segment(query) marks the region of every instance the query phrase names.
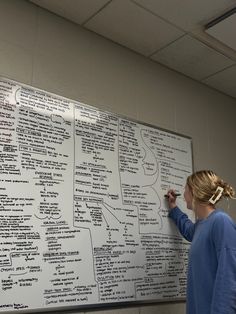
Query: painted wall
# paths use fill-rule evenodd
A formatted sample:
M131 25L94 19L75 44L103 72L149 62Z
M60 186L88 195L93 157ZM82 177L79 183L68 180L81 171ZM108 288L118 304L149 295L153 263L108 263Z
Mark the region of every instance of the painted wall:
M193 140L194 164L195 170L210 168L215 171L236 188L236 147L234 137L236 133L236 100L207 87L145 58L133 52L46 11L24 0L0 0L0 75L73 99L78 100L105 110L121 114L151 124L191 136ZM173 303L99 311L95 313L118 314L150 314L154 313L165 314L173 313L177 314L184 313L185 303ZM230 202L230 208L226 210L236 219L236 203ZM223 206L228 207L225 202Z

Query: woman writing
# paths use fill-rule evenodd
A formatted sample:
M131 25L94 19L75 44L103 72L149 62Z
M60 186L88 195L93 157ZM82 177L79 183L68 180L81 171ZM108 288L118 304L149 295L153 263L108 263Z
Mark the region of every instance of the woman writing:
M173 219L183 237L191 242L189 254L187 288L187 314L236 314L236 226L232 219L224 212L215 208L215 204L222 198L233 198L235 193L232 187L210 170L203 170L195 173L188 177L185 188L184 196L186 203L188 209L192 209L195 213L197 219L195 224L176 206L176 196L173 189L168 192L169 217Z

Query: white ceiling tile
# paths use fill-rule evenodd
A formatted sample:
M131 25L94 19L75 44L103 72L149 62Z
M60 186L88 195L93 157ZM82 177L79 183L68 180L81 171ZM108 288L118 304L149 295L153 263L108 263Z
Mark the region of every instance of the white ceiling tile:
M52 1L44 0L30 0L30 2L31 2L38 5L39 6L46 9L50 11L54 11L52 12L60 15L65 13L65 8L63 4L63 0L50 0Z
M213 49L207 46L201 42L193 38L188 35L186 35L161 50L152 56L152 59L161 63L173 69L197 80L201 80L235 63L230 59L219 53Z
M29 0L32 2L48 10L66 18L78 24L82 24L101 9L105 5L110 1L108 0L95 0L97 1L91 0Z
M87 20L101 9L110 1L108 0L95 0L97 1L91 0L66 0L68 4L67 3L66 12L66 17L71 20L75 22L75 23L82 24L87 21Z
M64 0L31 0L29 1L41 7L53 12L54 13L59 15L64 16L65 10L65 5Z
M204 80L203 82L210 86L223 92L231 96L236 98L236 65L233 66L228 68Z
M169 43L183 35L183 32L166 22L128 0L114 0L84 25L85 27L99 34L140 53L146 56L148 56Z
M161 17L167 20L177 26L187 31L194 29L198 25L204 25L211 20L216 17L222 14L229 9L236 5L236 1L234 0L173 0L132 0L135 2L146 8Z

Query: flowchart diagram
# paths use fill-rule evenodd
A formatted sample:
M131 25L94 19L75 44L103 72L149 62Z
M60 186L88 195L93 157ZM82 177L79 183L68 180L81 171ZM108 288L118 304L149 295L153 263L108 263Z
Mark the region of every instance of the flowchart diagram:
M96 305L125 302L180 299L185 297L187 255L190 246L180 235L168 216L164 195L169 188L174 188L177 192L182 193L187 176L192 173L192 155L190 138L122 117L35 88L2 78L0 82L0 204L0 269L1 273L0 286L1 291L0 311L6 311L30 309L42 309L72 306ZM180 206L185 207L181 196L178 200ZM32 297L28 299L28 290Z

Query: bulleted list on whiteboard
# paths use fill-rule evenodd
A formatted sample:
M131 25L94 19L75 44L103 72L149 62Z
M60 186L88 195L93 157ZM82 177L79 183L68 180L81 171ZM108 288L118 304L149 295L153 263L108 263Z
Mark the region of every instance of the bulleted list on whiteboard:
M0 286L1 292L0 311L55 308L59 307L107 304L121 302L179 299L185 297L186 277L186 269L189 244L184 241L169 218L164 195L170 187L183 194L186 178L192 171L191 142L189 138L108 113L68 99L9 80L0 79L0 224L0 269L1 273ZM179 197L178 204L184 208L183 198Z

